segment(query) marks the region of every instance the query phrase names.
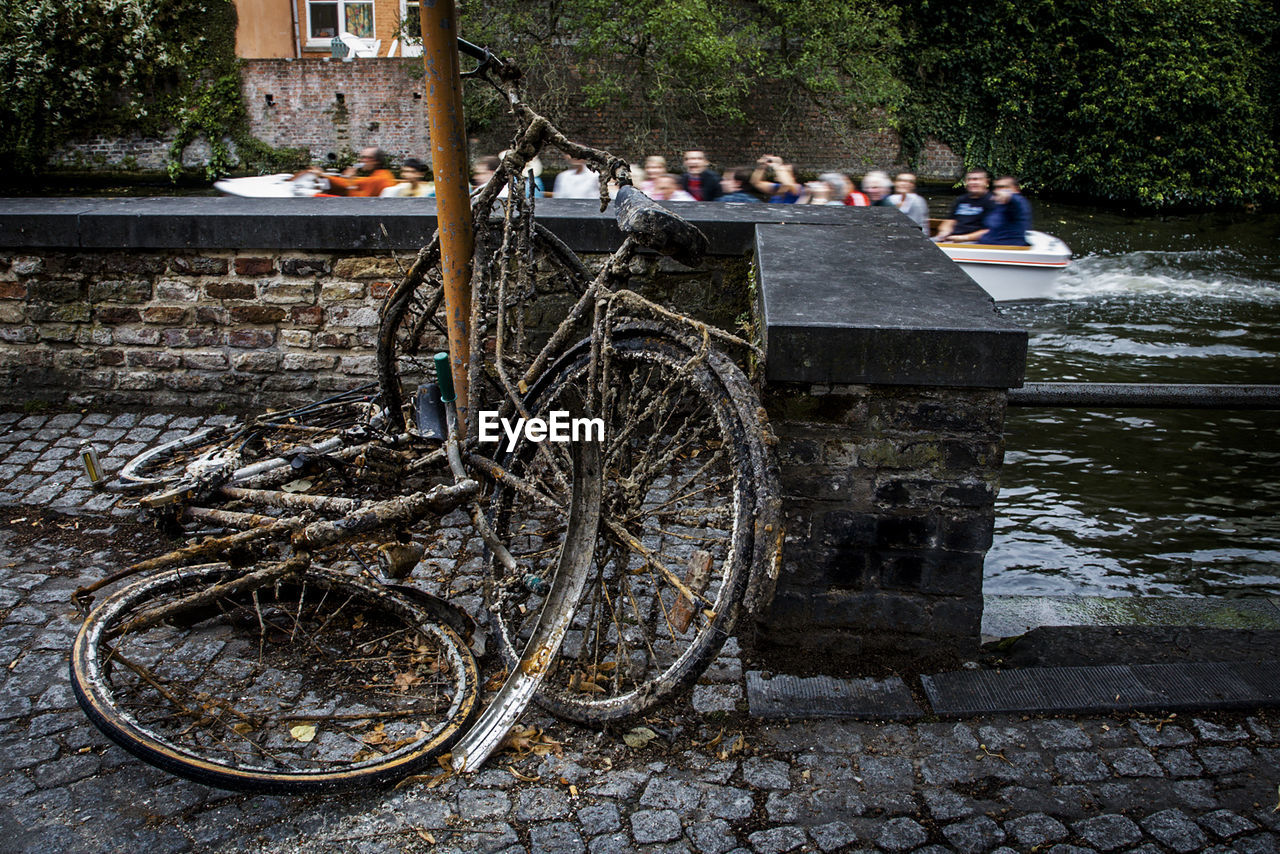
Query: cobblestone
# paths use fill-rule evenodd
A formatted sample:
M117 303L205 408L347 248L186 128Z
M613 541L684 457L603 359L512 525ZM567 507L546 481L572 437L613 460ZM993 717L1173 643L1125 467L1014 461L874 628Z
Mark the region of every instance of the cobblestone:
M778 761L759 758L749 758L742 763L743 780L750 786L759 789L768 789L785 791L791 788L788 765Z
M1067 829L1061 822L1050 816L1038 813L1019 817L1006 823L1008 833L1024 847L1039 847L1049 843L1059 841L1067 836Z
M1199 817L1198 823L1221 839L1227 839L1257 828L1255 823L1228 810L1217 810Z
M1109 814L1079 821L1073 825L1073 830L1086 844L1102 852L1108 852L1131 846L1140 841L1142 837L1141 829L1131 820L1125 816L1116 814Z
M1189 852L1201 850L1207 842L1204 832L1184 813L1177 809L1167 809L1147 817L1142 823L1143 828L1160 843L1178 852Z
M947 840L960 852L980 852L987 851L1003 842L1007 835L994 820L986 816L980 816L949 825L942 831Z
M107 571L108 551L67 551L54 530L31 532L25 520L16 540L13 519L38 517L32 501L52 497L106 544L119 536L114 520L136 514L83 482L76 453L81 437L92 437L106 457L124 457L165 435L172 437L210 420L185 416L93 413L30 417L0 412L0 511L7 501L10 524L0 524L0 617L0 848L21 852L216 851L285 854L401 850L539 852L748 854L781 851L1036 851L1053 854L1192 851L1276 852L1278 815L1272 812L1280 753L1280 713L1266 709L1221 715L1058 717L995 716L968 720L909 724L862 721L760 722L741 714L743 651L732 643L692 695L663 712L662 738L642 750L626 748L619 734L575 728L531 709L529 721L563 744L562 754L520 758L505 754L476 776L330 797L290 798L228 793L187 782L140 762L102 736L77 708L66 677L66 653L79 623L66 599L73 588ZM460 551L479 547L459 513L441 535Z
M806 843L806 836L802 829L792 826L782 826L754 832L748 838L752 848L758 854L779 854L797 849Z
M683 835L679 816L673 810L642 810L634 813L631 817L632 836L638 844L673 841Z
M917 848L927 840L928 834L925 828L913 819L905 817L900 817L885 822L875 837L875 841L880 847L889 851L905 851Z

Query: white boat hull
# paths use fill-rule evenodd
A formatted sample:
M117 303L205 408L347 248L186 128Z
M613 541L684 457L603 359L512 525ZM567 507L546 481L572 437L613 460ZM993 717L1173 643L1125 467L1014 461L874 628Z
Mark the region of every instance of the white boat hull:
M977 244L938 244L945 254L955 262L996 301L1007 301L1051 298L1054 294L1057 281L1071 261L1071 252L1064 242L1053 236L1037 231L1027 231L1030 247L1012 247Z
M297 181L290 180L291 174L270 175L223 179L215 182L214 188L229 195L254 198L279 198L312 197L327 187L328 183L311 175L303 175Z

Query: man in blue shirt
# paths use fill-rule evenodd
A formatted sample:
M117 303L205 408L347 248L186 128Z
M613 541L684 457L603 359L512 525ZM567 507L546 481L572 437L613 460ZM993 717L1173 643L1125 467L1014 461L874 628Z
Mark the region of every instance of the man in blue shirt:
M984 218L994 203L989 188L990 182L989 173L984 169L972 169L966 173L964 181L967 193L953 201L950 217L942 222L933 241L938 242L980 242L986 230Z
M1005 175L997 178L993 195L994 205L985 216L983 224L988 228L980 241L985 244L1029 246L1026 235L1031 223L1031 208L1029 202L1021 194L1017 179L1011 176Z

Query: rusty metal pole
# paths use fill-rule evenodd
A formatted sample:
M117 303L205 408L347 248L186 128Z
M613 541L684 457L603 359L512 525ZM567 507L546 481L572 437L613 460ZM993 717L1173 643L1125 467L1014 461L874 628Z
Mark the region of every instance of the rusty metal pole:
M448 341L461 433L465 434L469 410L469 340L468 327L471 309L470 271L474 242L469 192L469 166L462 103L456 10L454 0L421 0L420 15L426 76L427 112L435 185Z

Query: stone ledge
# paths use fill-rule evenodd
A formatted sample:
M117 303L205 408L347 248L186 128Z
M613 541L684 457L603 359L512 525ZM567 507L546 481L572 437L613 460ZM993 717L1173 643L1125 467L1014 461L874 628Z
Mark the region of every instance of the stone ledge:
M1026 331L996 313L990 297L902 216L861 221L856 228L812 224L804 228L762 224L756 227L756 255L760 282L759 299L764 322L768 380L775 382L1007 388L1022 385L1027 341Z
M424 244L436 227L434 199L258 199L227 197L185 197L177 198L0 198L0 248L121 249L280 249L326 251L412 251ZM742 255L752 250L757 223L830 224L888 220L902 216L894 210L754 204L676 204L671 208L704 229L717 255ZM579 252L613 251L621 240L612 212L600 213L598 203L588 200L546 199L537 203L537 220Z
M679 204L672 207L705 230L717 255L732 256L754 252L759 265L758 290L770 382L1008 388L1022 385L1027 333L997 314L988 296L894 209L742 204ZM96 250L219 249L349 252L410 252L422 244L435 228L434 201L399 199L249 199L224 197L133 199L0 199L0 248ZM538 203L538 219L579 253L610 251L620 240L611 212L602 214L594 201L550 199Z

